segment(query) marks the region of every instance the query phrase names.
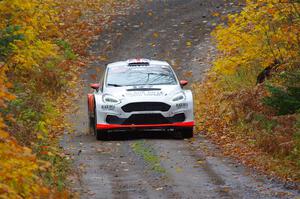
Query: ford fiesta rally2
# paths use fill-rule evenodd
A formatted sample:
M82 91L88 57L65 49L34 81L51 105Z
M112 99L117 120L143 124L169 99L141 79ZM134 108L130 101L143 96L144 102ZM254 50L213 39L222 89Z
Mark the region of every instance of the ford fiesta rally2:
M99 83L89 85L95 90L92 94L88 94L88 109L90 125L90 129L95 133L97 140L105 139L115 131L144 130L149 130L172 131L181 134L183 138L189 138L193 136L194 117L193 114L193 100L192 91L183 89L188 82L184 80L179 81L171 66L167 62L154 60L140 59L133 59L125 61L115 62L107 65Z

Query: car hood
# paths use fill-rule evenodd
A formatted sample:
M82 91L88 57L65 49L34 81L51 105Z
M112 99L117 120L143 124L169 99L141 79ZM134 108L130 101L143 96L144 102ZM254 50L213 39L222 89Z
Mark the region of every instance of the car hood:
M136 86L116 87L110 87L106 88L105 93L108 94L112 95L118 98L119 99L123 99L125 98L132 101L139 101L144 100L142 101L148 100L161 101L164 99L173 97L176 94L181 91L181 87L178 85L157 85L149 86Z

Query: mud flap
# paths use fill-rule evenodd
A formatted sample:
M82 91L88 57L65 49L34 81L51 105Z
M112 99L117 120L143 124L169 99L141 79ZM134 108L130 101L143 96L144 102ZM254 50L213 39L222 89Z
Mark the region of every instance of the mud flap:
M94 100L94 96L93 94L89 94L87 95L88 101L88 114L89 118L94 118L95 105Z

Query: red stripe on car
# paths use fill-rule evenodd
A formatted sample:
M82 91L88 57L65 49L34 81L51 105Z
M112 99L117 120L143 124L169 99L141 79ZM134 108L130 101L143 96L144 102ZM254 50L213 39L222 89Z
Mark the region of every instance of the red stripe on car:
M192 122L182 122L167 124L147 124L139 125L133 124L129 125L111 124L97 124L97 129L114 129L131 128L145 128L162 127L193 127L194 125L194 121L190 121Z

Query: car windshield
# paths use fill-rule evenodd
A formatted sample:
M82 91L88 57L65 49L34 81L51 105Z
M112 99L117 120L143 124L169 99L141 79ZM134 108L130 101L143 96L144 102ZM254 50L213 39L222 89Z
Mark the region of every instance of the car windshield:
M107 86L116 86L114 87L123 86L147 85L175 85L177 82L174 74L172 70L167 66L116 66L114 67L108 68L107 77L107 81L106 79Z

